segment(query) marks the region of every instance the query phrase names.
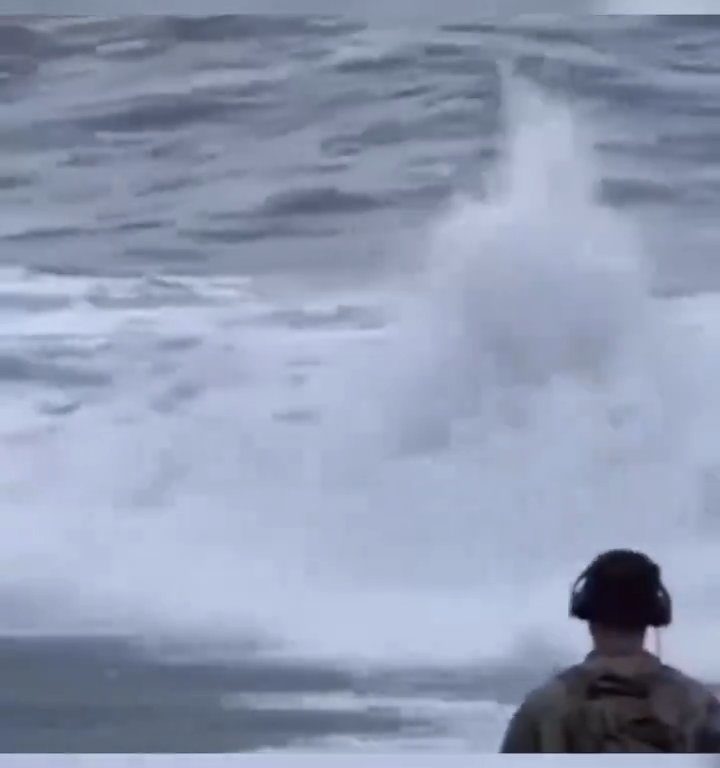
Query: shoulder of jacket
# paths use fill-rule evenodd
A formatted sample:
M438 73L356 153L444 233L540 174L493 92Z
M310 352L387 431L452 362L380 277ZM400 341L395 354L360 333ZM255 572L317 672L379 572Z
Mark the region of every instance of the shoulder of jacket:
M569 686L571 681L577 679L580 668L579 665L561 671L555 674L543 684L531 691L525 699L525 709L530 712L541 714L564 707L570 695Z
M710 688L698 680L684 673L678 669L664 664L661 669L660 677L663 682L681 692L692 702L697 705L704 706L720 706L720 704Z

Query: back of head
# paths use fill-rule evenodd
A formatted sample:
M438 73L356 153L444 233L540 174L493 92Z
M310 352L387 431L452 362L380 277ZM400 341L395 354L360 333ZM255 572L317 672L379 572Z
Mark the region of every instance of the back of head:
M660 567L646 555L636 551L619 549L606 552L598 556L579 577L573 588L569 615L588 622L623 631L641 631L649 627L661 627L669 625L672 619L672 608L670 596L662 582Z

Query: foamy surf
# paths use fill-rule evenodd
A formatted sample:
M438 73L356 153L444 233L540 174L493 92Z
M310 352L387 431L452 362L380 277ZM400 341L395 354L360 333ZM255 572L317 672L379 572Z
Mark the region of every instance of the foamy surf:
M720 413L704 381L712 374L716 340L705 330L713 299L660 300L652 296L642 251L629 223L596 203L594 165L587 138L572 113L532 92L511 90L509 142L490 199L461 201L431 227L426 272L407 294L384 309L398 322L331 329L262 322L272 311L243 281L96 282L89 278L20 277L6 286L66 300L55 312L11 316L5 338L83 339L97 345L93 360L109 377L104 389L59 423L40 413L34 420L40 432L24 449L5 447L8 483L3 504L7 530L0 553L20 590L25 578L67 601L71 611L140 632L166 630L199 635L258 633L301 656L369 660L492 661L507 655L527 636L560 646L569 656L584 647L581 629L564 623L568 584L586 559L604 546L628 544L647 548L667 563L668 580L681 598L679 628L668 633L667 653L711 674L691 648L706 619L700 584L684 566L713 562L715 546L702 540L709 513L703 504L718 452L706 428ZM358 306L377 304L377 296L356 296ZM167 343L167 364L155 350Z

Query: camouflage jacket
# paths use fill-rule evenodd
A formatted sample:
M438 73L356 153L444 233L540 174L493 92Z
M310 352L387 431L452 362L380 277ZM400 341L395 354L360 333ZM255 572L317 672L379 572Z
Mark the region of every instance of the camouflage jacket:
M643 675L651 680L650 697L653 709L659 713L663 720L675 724L685 735L685 751L697 753L720 753L720 703L705 686L675 669L662 664L658 658L648 653L631 656L604 657L592 652L582 664L567 669L530 694L515 713L506 731L500 751L504 753L561 753L575 751L570 744L567 724L571 719L575 705L568 683L575 675L608 674L631 678Z

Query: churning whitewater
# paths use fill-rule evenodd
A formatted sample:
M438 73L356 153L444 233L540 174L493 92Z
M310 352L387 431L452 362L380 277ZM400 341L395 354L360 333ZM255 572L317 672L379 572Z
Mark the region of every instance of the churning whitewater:
M718 346L697 324L712 302L652 298L645 256L628 220L595 202L594 160L587 135L566 107L511 83L508 137L487 199L458 199L426 226L430 244L404 294L356 294L296 310L297 324L258 322L283 312L265 305L242 280L228 278L141 280L6 276L5 291L65 300L54 312L12 317L11 331L38 377L43 372L28 350L63 338L83 364L68 376L114 380L109 394L54 406L72 412L60 427L54 426L52 403L4 443L3 560L18 592L37 596L46 618L68 626L93 619L144 632L171 631L265 638L291 652L354 658L448 660L506 657L527 641L567 644L563 608L569 577L589 554L616 543L645 547L663 557L680 598L680 629L672 636L672 654L697 661L702 603L693 616L698 586L709 587L714 546L702 542L706 496L717 457L708 427L718 418L718 403L703 381ZM370 318L360 327L342 328L343 315L352 309Z

